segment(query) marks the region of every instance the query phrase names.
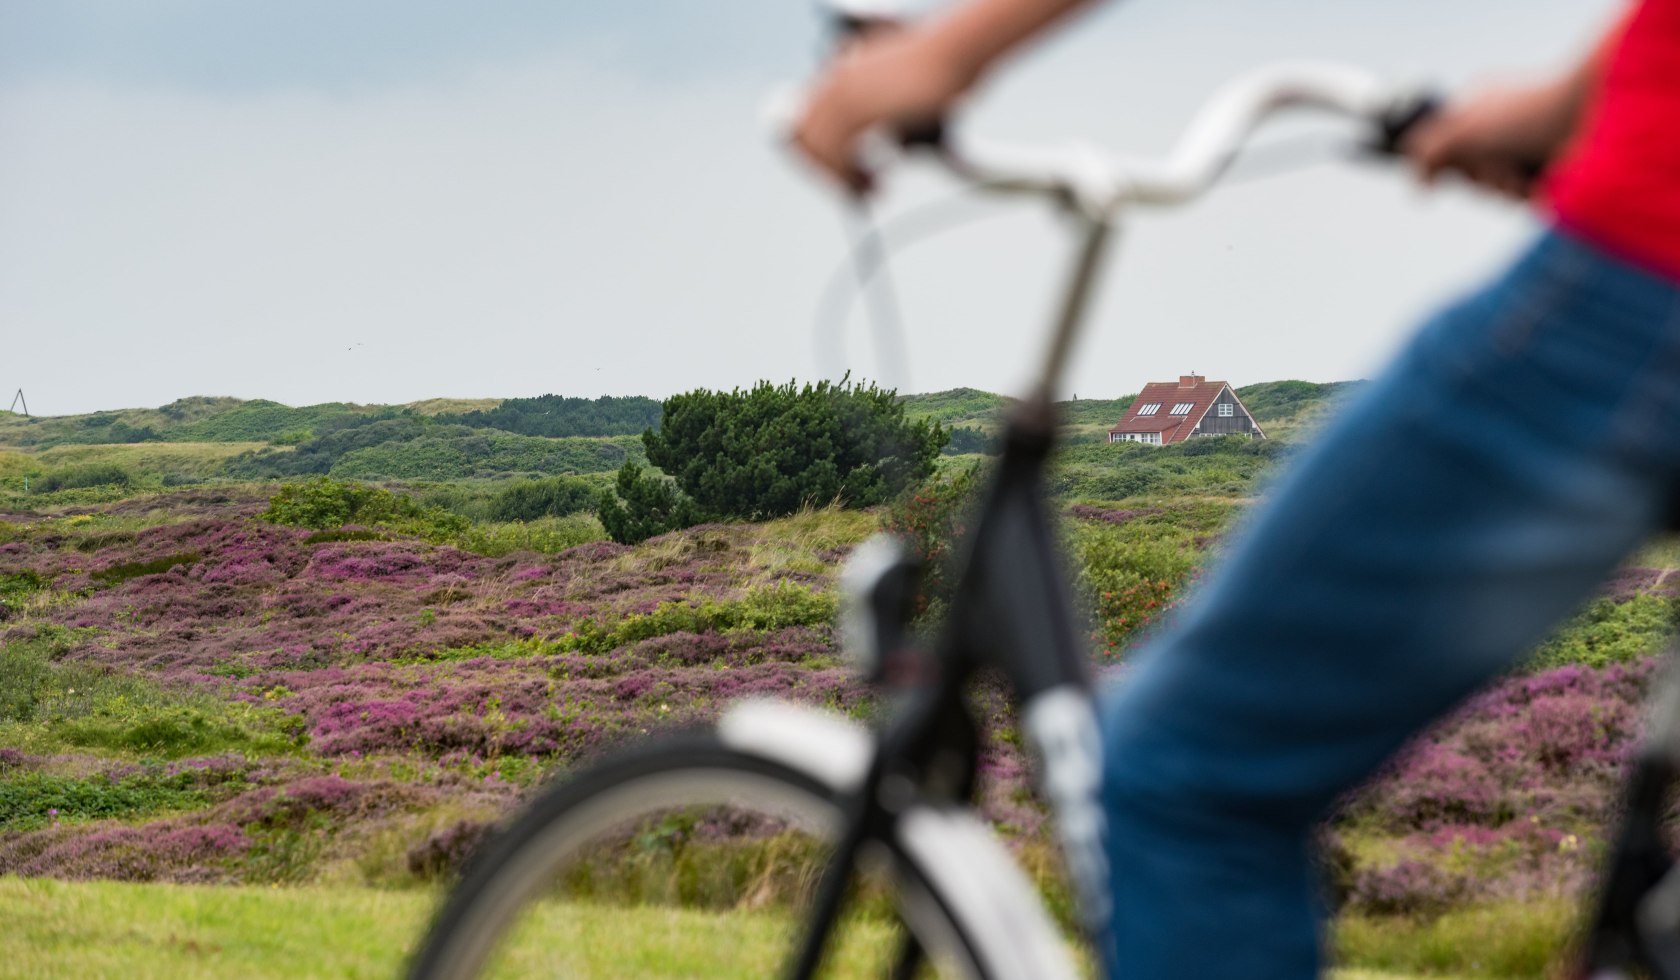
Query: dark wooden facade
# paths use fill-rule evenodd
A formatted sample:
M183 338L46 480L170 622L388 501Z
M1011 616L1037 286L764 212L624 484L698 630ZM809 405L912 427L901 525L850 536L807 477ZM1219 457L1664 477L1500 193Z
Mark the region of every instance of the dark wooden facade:
M1231 388L1226 387L1215 400L1200 422L1193 431L1191 435L1247 435L1257 438L1264 438L1259 429ZM1229 406L1230 415L1221 415L1221 405Z

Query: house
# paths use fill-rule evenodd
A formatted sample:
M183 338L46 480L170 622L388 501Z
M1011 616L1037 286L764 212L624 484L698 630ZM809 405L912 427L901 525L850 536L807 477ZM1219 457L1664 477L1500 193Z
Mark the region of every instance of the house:
M1148 383L1134 400L1119 423L1109 430L1109 443L1138 442L1150 445L1168 445L1205 435L1245 435L1259 439L1267 438L1229 384L1223 381L1208 381L1201 375L1182 375L1177 382Z

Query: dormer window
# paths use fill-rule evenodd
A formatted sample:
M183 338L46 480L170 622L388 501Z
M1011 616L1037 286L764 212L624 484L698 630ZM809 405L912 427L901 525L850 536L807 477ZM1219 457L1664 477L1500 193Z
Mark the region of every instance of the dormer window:
M1170 414L1176 416L1183 416L1188 415L1193 407L1193 403L1176 403L1171 410Z
M1161 403L1150 403L1142 406L1138 412L1138 416L1150 416L1156 414L1161 407Z

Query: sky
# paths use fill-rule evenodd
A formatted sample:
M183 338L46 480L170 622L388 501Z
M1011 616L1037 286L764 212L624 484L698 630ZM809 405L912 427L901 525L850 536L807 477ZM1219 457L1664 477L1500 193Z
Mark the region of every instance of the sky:
M770 92L811 72L823 50L821 22L809 0L479 0L298 0L264 4L203 0L8 0L0 6L0 393L22 388L37 415L155 406L189 395L391 404L435 397L652 395L844 374L920 393L965 385L1009 393L1026 380L1067 255L1066 228L1042 207L1018 201L956 206L983 219L904 247L892 262L908 367L878 357L865 319L853 316L841 337L818 336L819 307L830 279L845 273L847 230L836 196L790 161L761 119ZM1506 262L1540 226L1526 211L1453 188L1425 195L1393 165L1334 162L1236 183L1187 208L1136 215L1128 221L1065 385L1077 397L1114 397L1190 371L1244 384L1286 378L1327 381L1371 376L1427 314ZM955 124L978 138L1164 152L1200 101L1227 77L1280 57L1336 60L1454 90L1555 70L1580 53L1613 11L1613 0L1266 0L1132 0L1107 4L996 73ZM876 210L884 219L958 192L952 181L911 165L889 176ZM1277 155L1331 156L1346 127L1289 122Z

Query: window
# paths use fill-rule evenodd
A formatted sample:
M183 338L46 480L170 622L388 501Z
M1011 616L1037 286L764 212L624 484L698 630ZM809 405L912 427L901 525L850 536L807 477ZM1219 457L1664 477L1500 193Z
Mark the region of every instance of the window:
M1228 402L1219 404L1217 413L1219 417L1234 417L1234 406Z
M1156 414L1161 407L1161 403L1150 403L1142 406L1138 412L1138 416L1150 416Z
M1180 416L1188 415L1193 407L1193 403L1179 403L1174 405L1170 412L1171 415Z

